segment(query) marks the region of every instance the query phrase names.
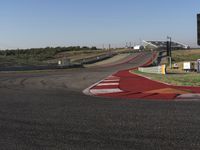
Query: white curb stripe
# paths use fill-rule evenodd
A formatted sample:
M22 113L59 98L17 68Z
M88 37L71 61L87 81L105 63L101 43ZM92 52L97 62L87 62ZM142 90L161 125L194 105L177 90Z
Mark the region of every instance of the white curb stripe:
M115 85L119 85L119 83L101 83L96 86L106 86Z
M112 76L112 75L108 77L107 78L100 81L92 85L84 90L83 91L84 94L86 95L90 95L90 96L98 94L102 94L106 93L104 94L111 93L115 93L124 92L118 88L110 89L91 89L94 88L96 86L97 88L97 85L103 83L110 80L112 82L116 82L114 81L118 82L120 81L120 77ZM118 84L119 86L119 83Z
M118 88L115 89L92 89L89 91L93 94L104 94L115 93L124 92Z
M188 99L186 98L191 99L200 99L200 94L198 93L190 93L188 94L182 94L177 97L178 98L182 98L185 99L183 98Z
M121 79L118 77L113 77L115 76L111 77L109 77L105 78L110 80Z
M117 82L121 80L119 79L111 80L107 79L109 80L106 79L102 82Z

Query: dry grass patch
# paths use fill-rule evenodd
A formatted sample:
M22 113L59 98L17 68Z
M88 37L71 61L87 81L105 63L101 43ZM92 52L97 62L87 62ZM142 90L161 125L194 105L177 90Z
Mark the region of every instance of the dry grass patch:
M191 61L197 61L195 60L200 59L200 49L196 49L194 50L183 50L173 51L172 53L172 57L174 62Z
M153 80L162 82L174 85L181 86L200 86L200 74L196 73L174 73L174 74L172 73L164 75L156 74L145 73L138 71L131 71L134 73L145 76Z

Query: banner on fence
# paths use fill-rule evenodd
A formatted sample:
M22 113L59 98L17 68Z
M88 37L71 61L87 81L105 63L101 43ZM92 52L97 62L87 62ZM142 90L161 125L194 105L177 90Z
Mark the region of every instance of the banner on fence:
M149 73L162 74L166 74L166 65L160 65L162 66L148 67L139 67L138 70L142 72Z

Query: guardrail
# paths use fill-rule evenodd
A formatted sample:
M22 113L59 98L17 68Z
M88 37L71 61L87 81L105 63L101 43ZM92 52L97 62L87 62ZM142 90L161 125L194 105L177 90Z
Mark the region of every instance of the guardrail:
M166 65L160 65L162 66L148 67L139 67L138 70L142 72L149 73L162 74L166 74Z
M81 59L78 60L73 62L74 63L85 64L89 64L104 60L106 59L114 56L118 54L116 53L109 53L105 54L92 57Z
M61 69L74 68L78 68L83 67L84 64L88 64L93 63L104 60L105 59L115 56L118 53L114 53L110 52L112 53L108 53L106 54L100 55L93 57L86 58L84 59L80 59L76 61L72 62L70 62L62 64L62 63L60 64L52 63L48 65L31 66L4 66L0 67L0 71L23 71L36 70L40 70L57 69Z
M80 64L69 64L71 65L63 66L54 65L34 66L16 66L0 67L0 71L24 71L39 70L46 70L51 69L49 70L54 69L62 69L75 68L79 68L84 67Z

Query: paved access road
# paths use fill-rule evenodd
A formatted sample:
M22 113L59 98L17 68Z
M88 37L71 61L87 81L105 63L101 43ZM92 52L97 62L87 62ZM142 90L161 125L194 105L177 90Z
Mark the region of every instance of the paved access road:
M128 63L117 66L105 68L86 68L43 72L27 73L0 73L0 149L5 150L9 149L30 150L57 150L68 149L72 150L83 149L89 149L93 150L100 149L132 149L153 149L200 149L200 102L173 102L151 101L128 100L122 99L110 99L86 96L81 93L83 89L117 71L122 69L129 68L139 65L150 58L151 54L147 53L140 58Z

